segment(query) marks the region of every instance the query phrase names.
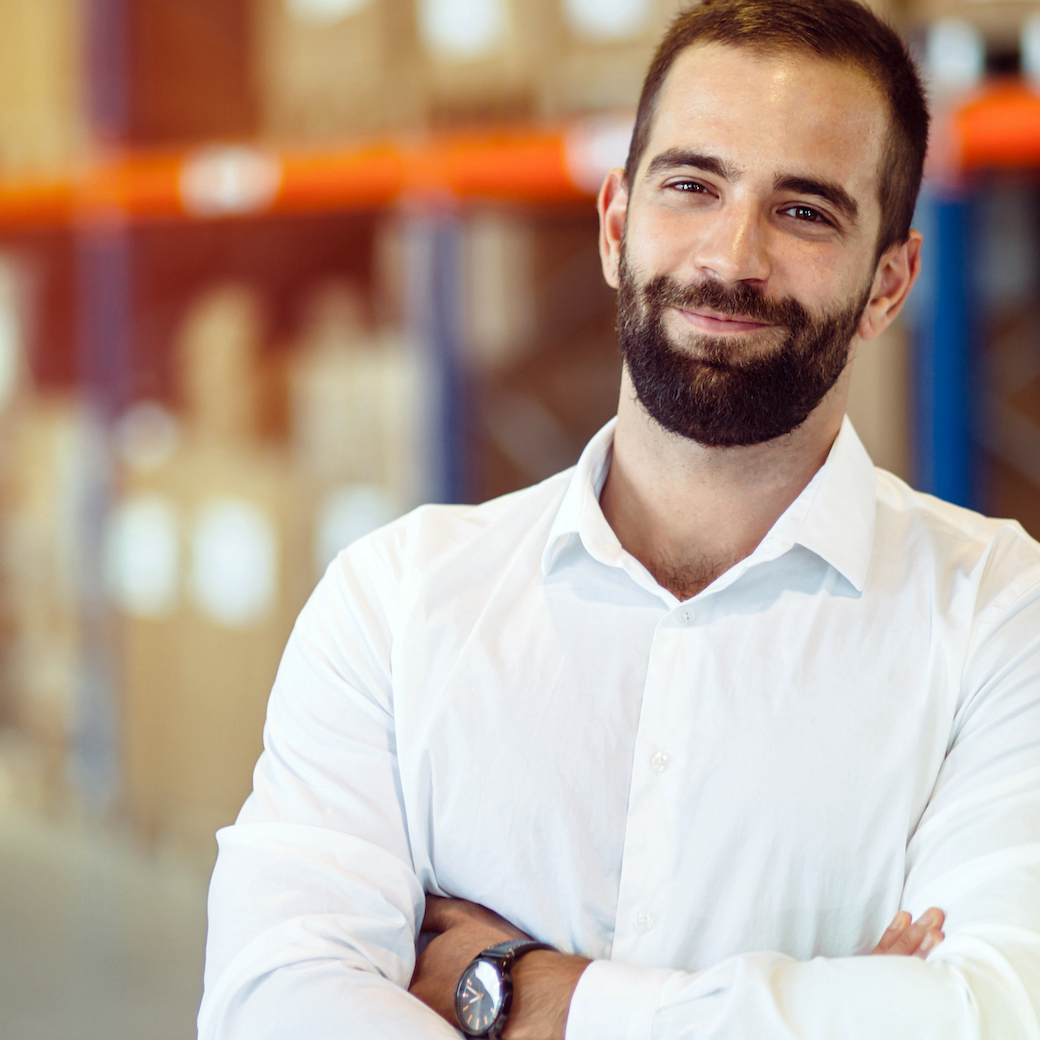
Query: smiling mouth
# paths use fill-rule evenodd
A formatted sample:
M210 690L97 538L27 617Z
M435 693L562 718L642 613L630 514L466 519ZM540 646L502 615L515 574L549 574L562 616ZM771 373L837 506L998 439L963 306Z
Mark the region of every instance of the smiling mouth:
M777 327L771 324L757 321L744 316L724 314L707 309L690 310L676 308L679 314L698 331L714 335L734 335L752 333Z

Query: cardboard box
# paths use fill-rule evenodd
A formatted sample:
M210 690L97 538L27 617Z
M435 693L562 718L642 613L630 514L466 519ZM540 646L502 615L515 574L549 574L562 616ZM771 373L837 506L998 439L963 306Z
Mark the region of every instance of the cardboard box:
M88 418L78 403L68 397L24 396L3 419L4 479L0 510L2 525L2 579L0 583L0 611L3 617L2 674L0 709L2 724L17 729L43 760L48 797L62 797L77 718L77 699L83 672L80 574L83 548L82 493L91 473L82 447L91 441Z
M1040 4L1034 0L909 0L904 7L898 8L893 2L882 9L882 13L889 14L910 29L924 27L938 19L953 18L965 20L976 27L990 46L1001 48L1017 48L1022 23L1027 18L1040 12Z
M213 830L231 821L251 787L251 772L259 754L267 700L285 641L312 583L306 544L307 500L296 483L286 454L259 441L256 388L261 325L259 302L247 288L228 285L202 298L186 317L181 337L180 356L186 405L182 428L166 452L124 451L125 463L110 552L113 595L123 614L122 724L126 791L129 813L141 832L206 856L213 852ZM133 561L166 559L166 567L153 565L152 587L141 587L141 570Z
M646 73L656 47L673 18L685 5L673 0L628 0L627 4L607 5L615 12L614 17L590 0L562 0L557 6L559 47L541 64L539 82L539 109L548 115L612 109L635 109Z
M40 175L62 173L83 144L85 122L82 108L85 93L81 75L81 61L84 50L81 25L83 12L75 0L0 0L0 121L0 173L11 175Z
M876 340L860 343L853 363L847 412L859 436L875 464L894 473L905 480L912 481L912 446L910 366L910 332L904 321L897 321Z
M422 478L419 445L424 417L422 406L423 363L404 336L389 329L376 330L365 323L359 298L348 283L332 282L316 289L301 338L290 359L290 414L293 457L297 473L309 481L315 508L312 530L312 552L317 576L347 542L396 517L418 503Z
M514 121L529 118L537 111L538 80L541 67L559 50L559 24L555 10L555 0L418 0L418 36L423 52L428 83L429 117L433 125L443 126L494 121Z
M422 71L411 0L360 0L318 3L313 0L257 0L256 70L261 99L263 132L272 137L291 140L316 140L372 134L420 123L425 112Z

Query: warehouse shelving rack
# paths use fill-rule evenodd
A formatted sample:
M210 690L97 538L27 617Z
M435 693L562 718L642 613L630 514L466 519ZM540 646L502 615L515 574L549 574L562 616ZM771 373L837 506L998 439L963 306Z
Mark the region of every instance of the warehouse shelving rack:
M589 193L572 173L568 128L522 128L498 131L461 133L305 150L278 150L250 144L113 153L61 178L0 181L0 230L122 219L139 220L208 219L272 213L289 214L384 207L400 203L442 203L448 200L478 199L535 203L571 203L589 199Z
M308 149L278 149L254 143L211 144L192 148L112 151L60 178L0 181L0 235L45 228L70 230L75 241L80 380L104 412L120 409L131 350L133 270L126 230L134 225L396 210L407 220L410 261L406 265L406 305L413 342L429 356L434 381L429 493L436 499L456 500L465 496L464 436L458 398L462 295L460 219L467 204L507 203L532 207L591 206L600 175L615 161L622 161L632 119L625 114L557 124L410 136Z
M980 371L983 316L978 311L972 268L977 190L980 174L1040 170L1040 93L1017 76L991 79L938 120L939 155L925 184L914 221L925 234L925 262L922 280L911 299L914 329L915 483L923 490L962 505L983 508L987 505L977 463L977 446L987 440Z
M231 219L267 214L299 214L399 208L414 214L424 262L409 270L414 310L426 316L422 336L449 376L460 325L457 217L459 208L475 201L543 205L591 205L598 175L622 159L629 114L568 123L413 136L308 149L277 149L255 144L212 145L199 148L111 152L61 178L0 181L0 234L29 228L72 227L94 267L86 295L97 300L86 320L98 342L110 344L126 339L125 318L118 305L122 266L117 229L132 222ZM920 487L957 503L977 504L972 461L973 426L970 388L978 334L970 284L971 175L980 170L1040 169L1040 95L1024 82L1010 77L985 84L946 118L946 161L941 174L927 181L916 218L929 237L928 264L915 307L914 379L916 479ZM451 418L451 393L445 390L440 491L447 498L459 492L457 421Z

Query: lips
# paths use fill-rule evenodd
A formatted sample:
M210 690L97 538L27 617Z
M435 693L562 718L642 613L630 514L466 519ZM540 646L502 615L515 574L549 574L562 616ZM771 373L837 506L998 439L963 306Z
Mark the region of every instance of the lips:
M699 331L715 335L740 334L750 333L774 327L770 324L757 321L746 317L722 313L705 308L700 308L694 311L681 308L676 308L681 316L691 325Z

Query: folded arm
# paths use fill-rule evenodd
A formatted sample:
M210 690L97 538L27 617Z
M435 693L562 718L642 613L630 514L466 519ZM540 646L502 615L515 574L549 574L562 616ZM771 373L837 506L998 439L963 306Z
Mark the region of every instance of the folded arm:
M1040 600L1037 573L1027 573L981 608L963 662L960 697L947 754L925 811L908 844L902 906L917 915L933 904L944 909L946 938L926 959L875 957L817 958L804 963L770 951L736 956L701 972L657 970L598 960L583 973L571 1003L566 1040L691 1040L703 1037L766 1040L1034 1040L1040 1039Z
M459 979L468 963L484 949L512 939L531 938L487 908L466 901L429 897L423 930L438 933L419 957L410 990L450 1023L456 1024L454 993ZM551 951L537 951L525 956L513 970L513 1002L502 1040L564 1040L570 1004L579 979L591 962L588 958ZM943 912L932 907L915 922L905 911L899 911L873 951L877 955L924 957L942 941Z
M199 1018L199 1040L262 1040L292 1037L322 1040L351 1036L398 1040L457 1040L457 1031L407 991L415 963L415 940L425 905L424 891L413 870L397 771L389 671L389 622L395 604L379 600L395 584L384 575L378 589L363 583L383 562L372 558L365 568L332 567L301 615L285 652L269 705L264 752L254 774L254 790L235 825L218 834L219 854L210 890L205 990Z
M820 957L804 963L776 952L747 953L698 972L647 968L614 961L583 963L575 986L576 961L559 955L530 955L526 979L520 966L519 991L529 1009L568 1003L565 1040L693 1040L701 1037L773 1040L1040 1040L1040 611L1034 578L1001 595L980 615L965 662L962 695L947 755L928 805L907 848L903 906L917 915L936 905L946 910L946 941L920 940L917 957ZM552 1040L563 1036L559 1031L530 1032L519 1007L506 1040ZM879 945L893 945L890 932Z
M397 764L389 647L394 605L359 576L388 565L375 558L360 568L335 568L319 587L294 631L275 685L255 788L236 825L222 832L211 894L205 994L199 1020L200 1040L250 1040L301 1035L316 1040L350 1035L413 1040L458 1037L449 1023L412 993L416 938L425 906L423 884L414 872ZM799 962L775 952L739 955L698 973L648 968L608 961L582 966L566 1018L567 1040L684 1040L696 1037L822 1040L956 1040L960 1037L1039 1040L1040 1030L1040 609L1034 601L1001 605L999 624L979 624L953 740L929 806L908 848L903 906L917 915L933 904L945 908L947 939L923 961L917 958L849 957ZM531 955L519 974L556 974L552 956Z

